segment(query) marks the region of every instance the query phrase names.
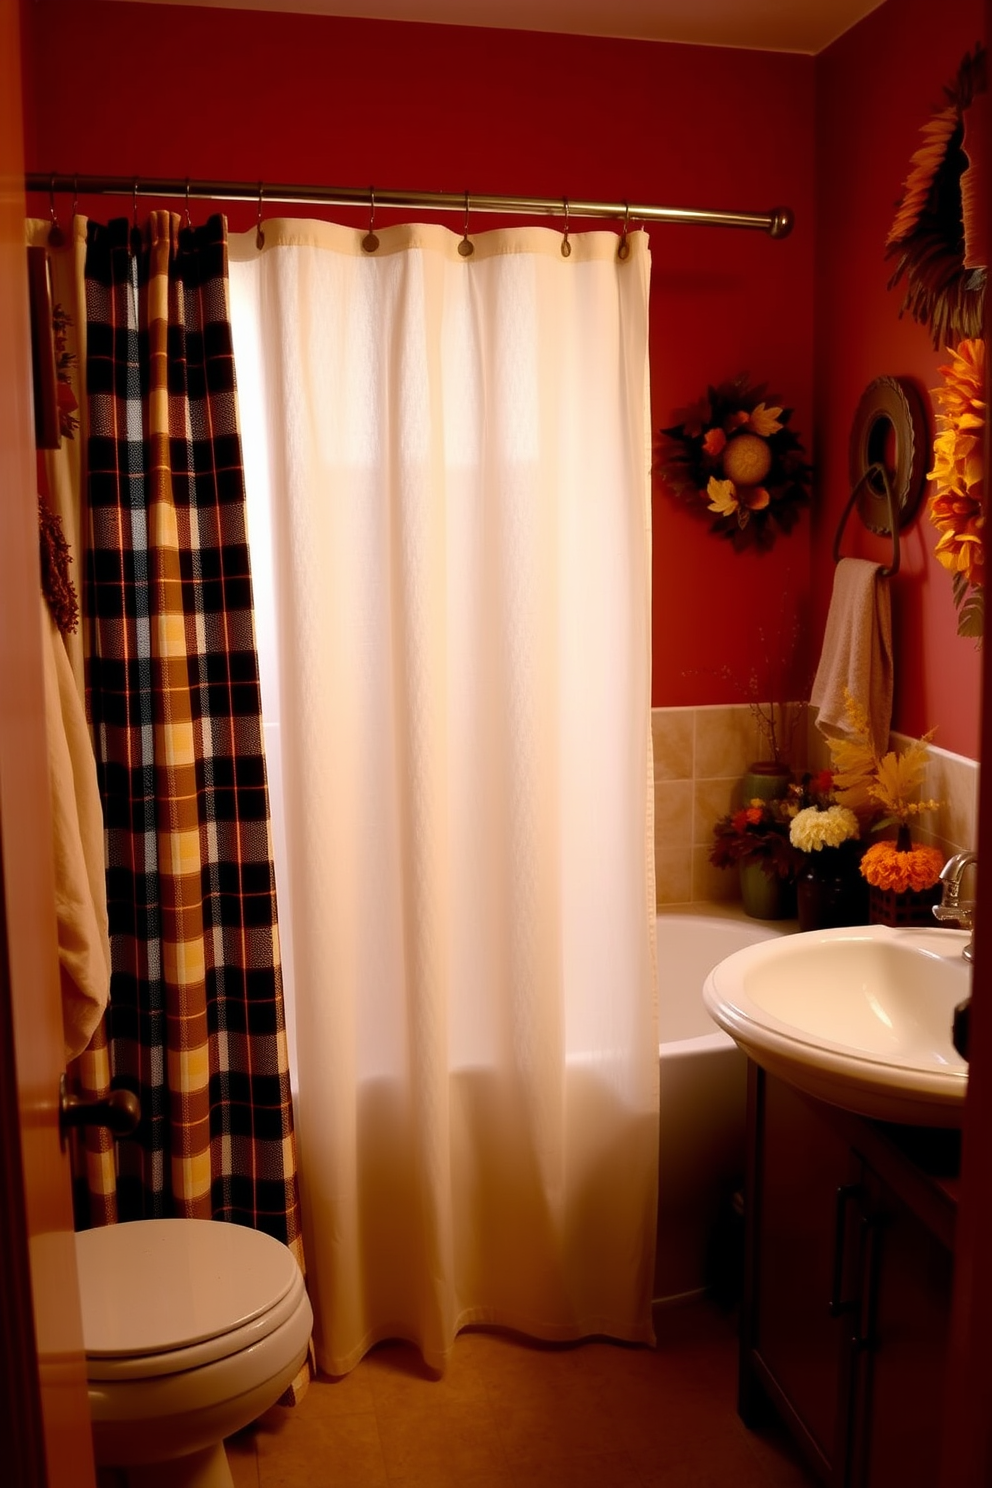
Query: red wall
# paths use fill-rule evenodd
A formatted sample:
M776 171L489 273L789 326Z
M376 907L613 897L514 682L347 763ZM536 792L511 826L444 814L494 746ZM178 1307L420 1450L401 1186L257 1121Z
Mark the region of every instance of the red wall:
M760 232L682 226L652 227L651 358L655 428L714 382L746 371L782 394L809 449L812 435L813 60L800 57L516 32L75 0L26 5L27 169L86 173L276 181L521 194L763 211L786 202L797 222L791 238L775 242ZM667 494L654 501L654 701L669 705L741 699L737 678L749 674L758 630L772 659L799 599L808 593L808 517L767 556L736 555ZM79 203L100 218L130 211L130 201ZM255 209L230 207L232 228L251 226Z
M963 56L984 36L984 0L959 0L935 8L932 0L889 0L817 58L817 120L815 176L817 184L815 429L819 468L819 503L812 525L813 629L821 634L830 596L833 539L848 492L848 436L857 404L867 384L879 376L907 377L925 394L940 384L939 367L947 358L932 347L929 329L899 315L905 285L887 289L893 265L884 258L885 243L913 154L921 143L920 128L943 102L942 88L953 81ZM896 682L893 727L914 735L936 725L935 744L972 757L979 756L980 657L972 641L957 637L950 576L932 557L937 533L922 509L918 520L902 537L900 572L892 586ZM888 561L892 551L887 539L873 537L853 517L845 527L843 552Z
M923 391L937 385L939 361L925 329L898 317L900 293L888 290L884 241L920 129L968 48L984 33L982 0L944 5L935 31L932 0L889 0L819 57L306 16L120 4L107 0L47 0L25 7L27 168L42 171L235 179L563 196L761 210L788 203L797 220L789 239L702 227L652 226L651 365L654 427L714 382L744 370L782 396L818 470L815 509L768 554L736 553L656 484L654 502L653 698L656 705L740 701L752 671L764 691L801 636L787 685L794 696L808 684L829 602L833 537L846 495L850 421L865 385L879 375L911 376ZM949 578L932 557L934 532L923 516L903 540L902 569L893 587L897 658L894 725L915 734L936 723L940 746L977 757L979 665L972 643L956 637ZM851 521L843 551L875 557L886 549ZM130 210L130 201L79 203L99 218ZM251 226L255 208L231 206L232 228Z

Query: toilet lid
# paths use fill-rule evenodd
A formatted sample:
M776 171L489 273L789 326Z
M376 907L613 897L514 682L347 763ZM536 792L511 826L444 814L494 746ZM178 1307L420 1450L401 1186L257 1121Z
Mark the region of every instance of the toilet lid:
M170 1372L232 1353L277 1328L304 1285L297 1262L287 1247L267 1234L234 1223L178 1219L127 1222L76 1233L84 1344L90 1378L101 1376L100 1360L115 1372L128 1361L145 1360L144 1373ZM159 1356L162 1368L156 1368L153 1356Z

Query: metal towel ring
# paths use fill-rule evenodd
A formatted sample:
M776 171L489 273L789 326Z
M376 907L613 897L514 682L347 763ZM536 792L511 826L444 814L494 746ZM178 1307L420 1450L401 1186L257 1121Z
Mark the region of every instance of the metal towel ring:
M900 562L899 545L899 522L896 518L892 486L884 465L877 461L868 467L854 486L846 504L834 538L833 555L835 564L841 560L841 539L848 516L868 484L874 491L877 484L881 484L886 494L890 525L886 530L892 533L893 557L890 565L880 569L881 577L893 577L898 571Z

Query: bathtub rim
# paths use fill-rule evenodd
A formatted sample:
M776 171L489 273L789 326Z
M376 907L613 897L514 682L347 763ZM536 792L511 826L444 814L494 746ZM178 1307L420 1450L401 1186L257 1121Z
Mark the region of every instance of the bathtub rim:
M691 903L656 906L656 935L658 920L715 921L747 927L764 933L756 936L756 940L775 938L798 931L798 922L794 920L763 921L747 915L741 904L735 901L696 901ZM739 1048L732 1037L714 1024L713 1032L688 1038L659 1041L658 1050L659 1060L689 1058ZM659 949L656 940L656 956Z

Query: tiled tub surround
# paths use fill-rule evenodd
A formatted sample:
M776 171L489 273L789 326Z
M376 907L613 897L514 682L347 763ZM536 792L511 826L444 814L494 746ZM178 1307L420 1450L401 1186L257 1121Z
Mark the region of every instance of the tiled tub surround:
M749 705L704 706L652 709L652 731L654 755L656 900L659 906L740 899L737 874L713 867L708 861L715 821L739 805L741 777L751 763L767 756L755 717ZM975 847L977 824L978 763L932 746L924 795L943 801L940 811L921 819L913 834L919 840L935 843L947 854ZM795 770L829 766L829 750L809 717L796 728L789 760ZM892 734L891 746L899 749L908 742L905 736Z

